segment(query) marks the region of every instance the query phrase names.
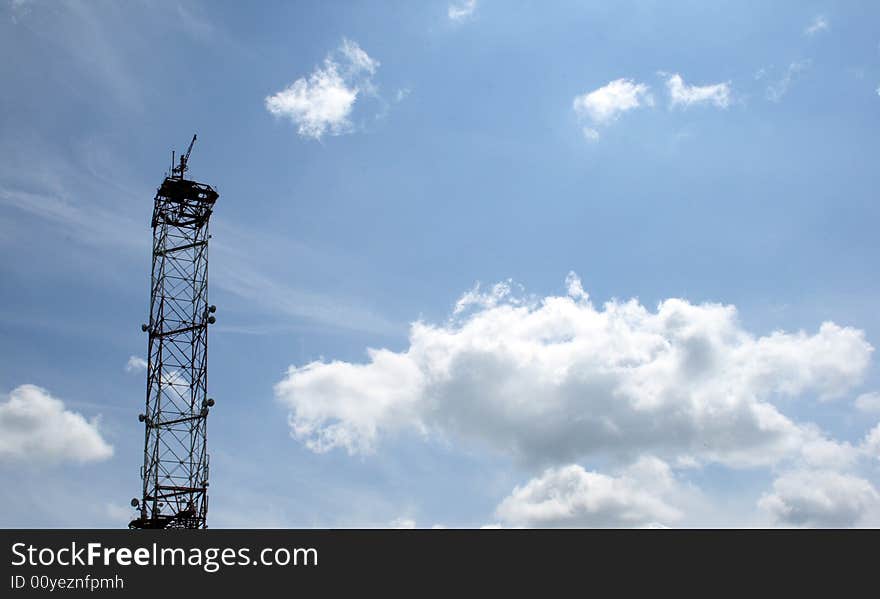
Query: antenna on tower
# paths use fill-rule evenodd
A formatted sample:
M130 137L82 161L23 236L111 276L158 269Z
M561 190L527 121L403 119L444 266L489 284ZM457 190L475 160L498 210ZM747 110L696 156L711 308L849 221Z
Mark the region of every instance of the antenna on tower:
M179 165L174 166L174 152L172 149L172 176L182 180L188 167L187 164L194 145L197 139L197 135L195 133L186 152L180 156Z

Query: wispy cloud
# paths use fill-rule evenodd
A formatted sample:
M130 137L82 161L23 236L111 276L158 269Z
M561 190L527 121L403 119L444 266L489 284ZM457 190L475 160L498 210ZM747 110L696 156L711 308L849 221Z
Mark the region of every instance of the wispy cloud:
M19 19L27 15L30 10L29 1L27 0L9 0L10 17L13 24L18 24Z
M448 7L447 15L449 19L455 22L460 22L469 19L474 15L477 5L477 0L460 0L462 1L451 3Z
M373 76L380 65L378 61L370 57L357 43L345 38L344 38L341 46L339 50L348 62L348 74L354 76L363 72Z
M813 36L821 32L828 30L830 26L826 18L821 15L817 15L813 20L803 31L804 35Z
M275 317L274 332L283 327L291 318L317 322L334 328L363 331L387 335L402 331L403 327L396 325L377 313L363 307L357 302L326 294L299 289L285 282L279 277L247 268L247 260L240 262L228 254L220 265L216 265L212 280L217 287L246 301L250 306L259 308Z
M82 151L78 160L62 157L55 149L18 137L16 143L0 141L0 153L6 160L0 162L0 217L9 217L9 233L0 230L0 250L11 246L24 235L44 237L47 245L58 239L69 252L82 250L79 264L68 258L64 268L81 268L83 273L94 273L96 248L103 249L121 265L140 264L149 256L149 220L140 222L136 215L148 219L149 213L135 206L151 196L152 190L134 185L122 185L119 173L127 171L124 163L115 162L116 181L105 180L106 173L99 160L91 166L82 164L89 159ZM307 263L325 272L342 271L357 263L356 259L324 249L319 251L281 235L249 230L243 223L227 224L219 213L215 218L212 245L212 285L241 299L248 315L260 322L273 322L262 331L270 333L319 323L341 329L393 334L405 329L363 306L363 300L326 288L323 282L303 283L286 265ZM22 160L31 161L28 172L13 168ZM113 208L106 201L108 189L113 189ZM108 269L114 278L127 268ZM100 156L111 148L95 148L93 152ZM124 285L131 280L120 275L116 281ZM223 318L223 327L233 328L235 324ZM240 323L248 329L253 329L253 323ZM124 201L126 209L119 209Z
M601 137L599 132L595 129L590 127L583 127L582 132L585 139L589 141L594 142L598 141Z
M217 38L217 29L207 18L195 11L194 6L187 7L181 4L176 4L176 11L179 25L194 38L204 41L210 41Z
M75 236L78 241L87 246L104 245L112 245L127 252L134 253L148 246L148 241L141 235L135 234L141 230L134 221L98 206L80 207L67 197L50 193L37 193L8 188L0 182L0 207L11 208L38 218L69 235Z
M788 91L791 85L798 75L811 67L811 60L805 59L806 60L797 61L790 63L780 78L769 83L765 93L768 100L775 102L779 102Z
M680 74L675 73L667 77L666 83L672 107L680 106L685 108L696 104L711 104L721 108L727 108L731 101L731 91L729 82L725 82L700 86L686 84Z

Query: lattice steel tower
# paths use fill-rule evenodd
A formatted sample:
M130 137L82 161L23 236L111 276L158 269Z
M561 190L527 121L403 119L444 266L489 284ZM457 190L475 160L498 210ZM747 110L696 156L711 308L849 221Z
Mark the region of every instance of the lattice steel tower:
M157 191L152 219L153 232L150 319L141 329L149 334L147 378L146 411L138 417L145 425L145 443L142 475L143 487L141 498L132 500L132 506L139 509L139 517L130 522L129 528L206 528L208 497L209 458L206 449L206 421L214 400L207 397L207 357L208 325L215 323L215 306L207 304L209 219L219 195L211 186L186 179L187 164L196 136L187 149L176 166L173 154L171 171Z

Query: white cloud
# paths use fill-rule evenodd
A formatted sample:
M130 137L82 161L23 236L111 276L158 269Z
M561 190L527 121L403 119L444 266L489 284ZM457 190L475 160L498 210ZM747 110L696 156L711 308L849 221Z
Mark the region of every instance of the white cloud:
M147 369L148 365L147 361L137 356L131 355L128 360L125 367L125 371L129 373L133 373L145 371Z
M308 78L300 78L283 90L264 99L268 111L276 116L288 118L297 125L299 135L319 140L325 134L339 135L352 130L351 115L359 93L373 93L375 88L372 79L380 63L363 51L356 42L345 39L336 53L325 58L322 66L317 67Z
M81 415L65 409L63 402L51 396L48 391L33 385L23 385L13 389L5 403L0 404L0 462L11 461L41 463L70 462L86 462L106 459L112 455L113 449L99 434L96 420L88 421Z
M580 118L588 118L598 124L606 124L612 122L625 112L644 106L653 106L653 98L646 84L636 83L630 79L621 78L610 82L606 85L597 89L574 98L573 107Z
M730 103L731 90L729 82L713 84L703 86L689 85L685 84L680 74L672 74L667 78L666 82L671 101L671 107L679 106L687 107L697 104L709 103L721 108L727 108Z
M855 401L855 407L860 411L870 413L880 413L880 392L872 392L859 395Z
M641 458L638 462L626 469L618 477L587 471L579 465L571 465L547 470L521 487L517 486L497 507L495 515L510 527L644 527L674 522L682 518L682 513L668 502L668 496L675 493L677 484L668 465L655 458Z
M811 60L806 59L790 63L783 74L781 78L770 83L766 90L766 96L770 101L779 102L786 93L794 80L799 74L811 67Z
M858 525L866 515L877 508L880 501L877 491L869 481L853 475L824 470L797 470L785 474L774 480L772 493L764 494L757 504L780 524L786 525L812 527L846 527Z
M814 18L810 25L805 28L803 33L808 36L812 36L816 34L829 29L829 24L824 16L819 15Z
M338 66L334 63L327 61L323 67L316 70L308 80L301 78L284 90L266 98L266 107L275 116L287 116L298 125L298 132L301 136L319 139L327 132L336 135L349 131L350 125L349 117L358 93L357 89L349 88L338 72Z
M477 0L459 0L461 1L449 4L447 13L449 19L456 22L460 22L472 17L476 9L477 4Z
M482 294L476 287L457 304L453 318L443 325L414 322L406 350L369 349L367 364L317 361L290 369L275 389L278 399L289 407L292 434L315 452L343 448L352 453L371 452L382 435L406 431L479 443L532 464L570 464L585 456L611 454L628 458L647 453L672 461L717 462L734 466L772 465L788 457L826 461L845 460L816 427L791 421L773 404L785 398L812 395L827 399L840 396L862 380L873 350L861 331L826 322L813 334L776 332L759 338L740 327L734 307L717 304L693 304L681 299L665 299L653 313L634 300L609 302L595 309L575 275L566 280L570 295L528 300L513 295L509 284L501 284Z

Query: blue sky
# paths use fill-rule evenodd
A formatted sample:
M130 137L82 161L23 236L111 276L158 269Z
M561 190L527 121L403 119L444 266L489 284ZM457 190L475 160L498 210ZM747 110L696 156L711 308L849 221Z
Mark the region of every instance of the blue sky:
M198 132L190 174L221 192L213 222L209 293L219 321L211 330L209 389L218 402L208 425L212 464L210 526L642 526L875 526L880 524L880 394L873 347L880 343L876 143L880 110L880 9L872 2L363 2L341 3L53 2L5 0L0 13L0 210L0 379L0 526L122 526L129 517L128 500L139 493L145 375L130 358L146 356L151 200L171 159Z

